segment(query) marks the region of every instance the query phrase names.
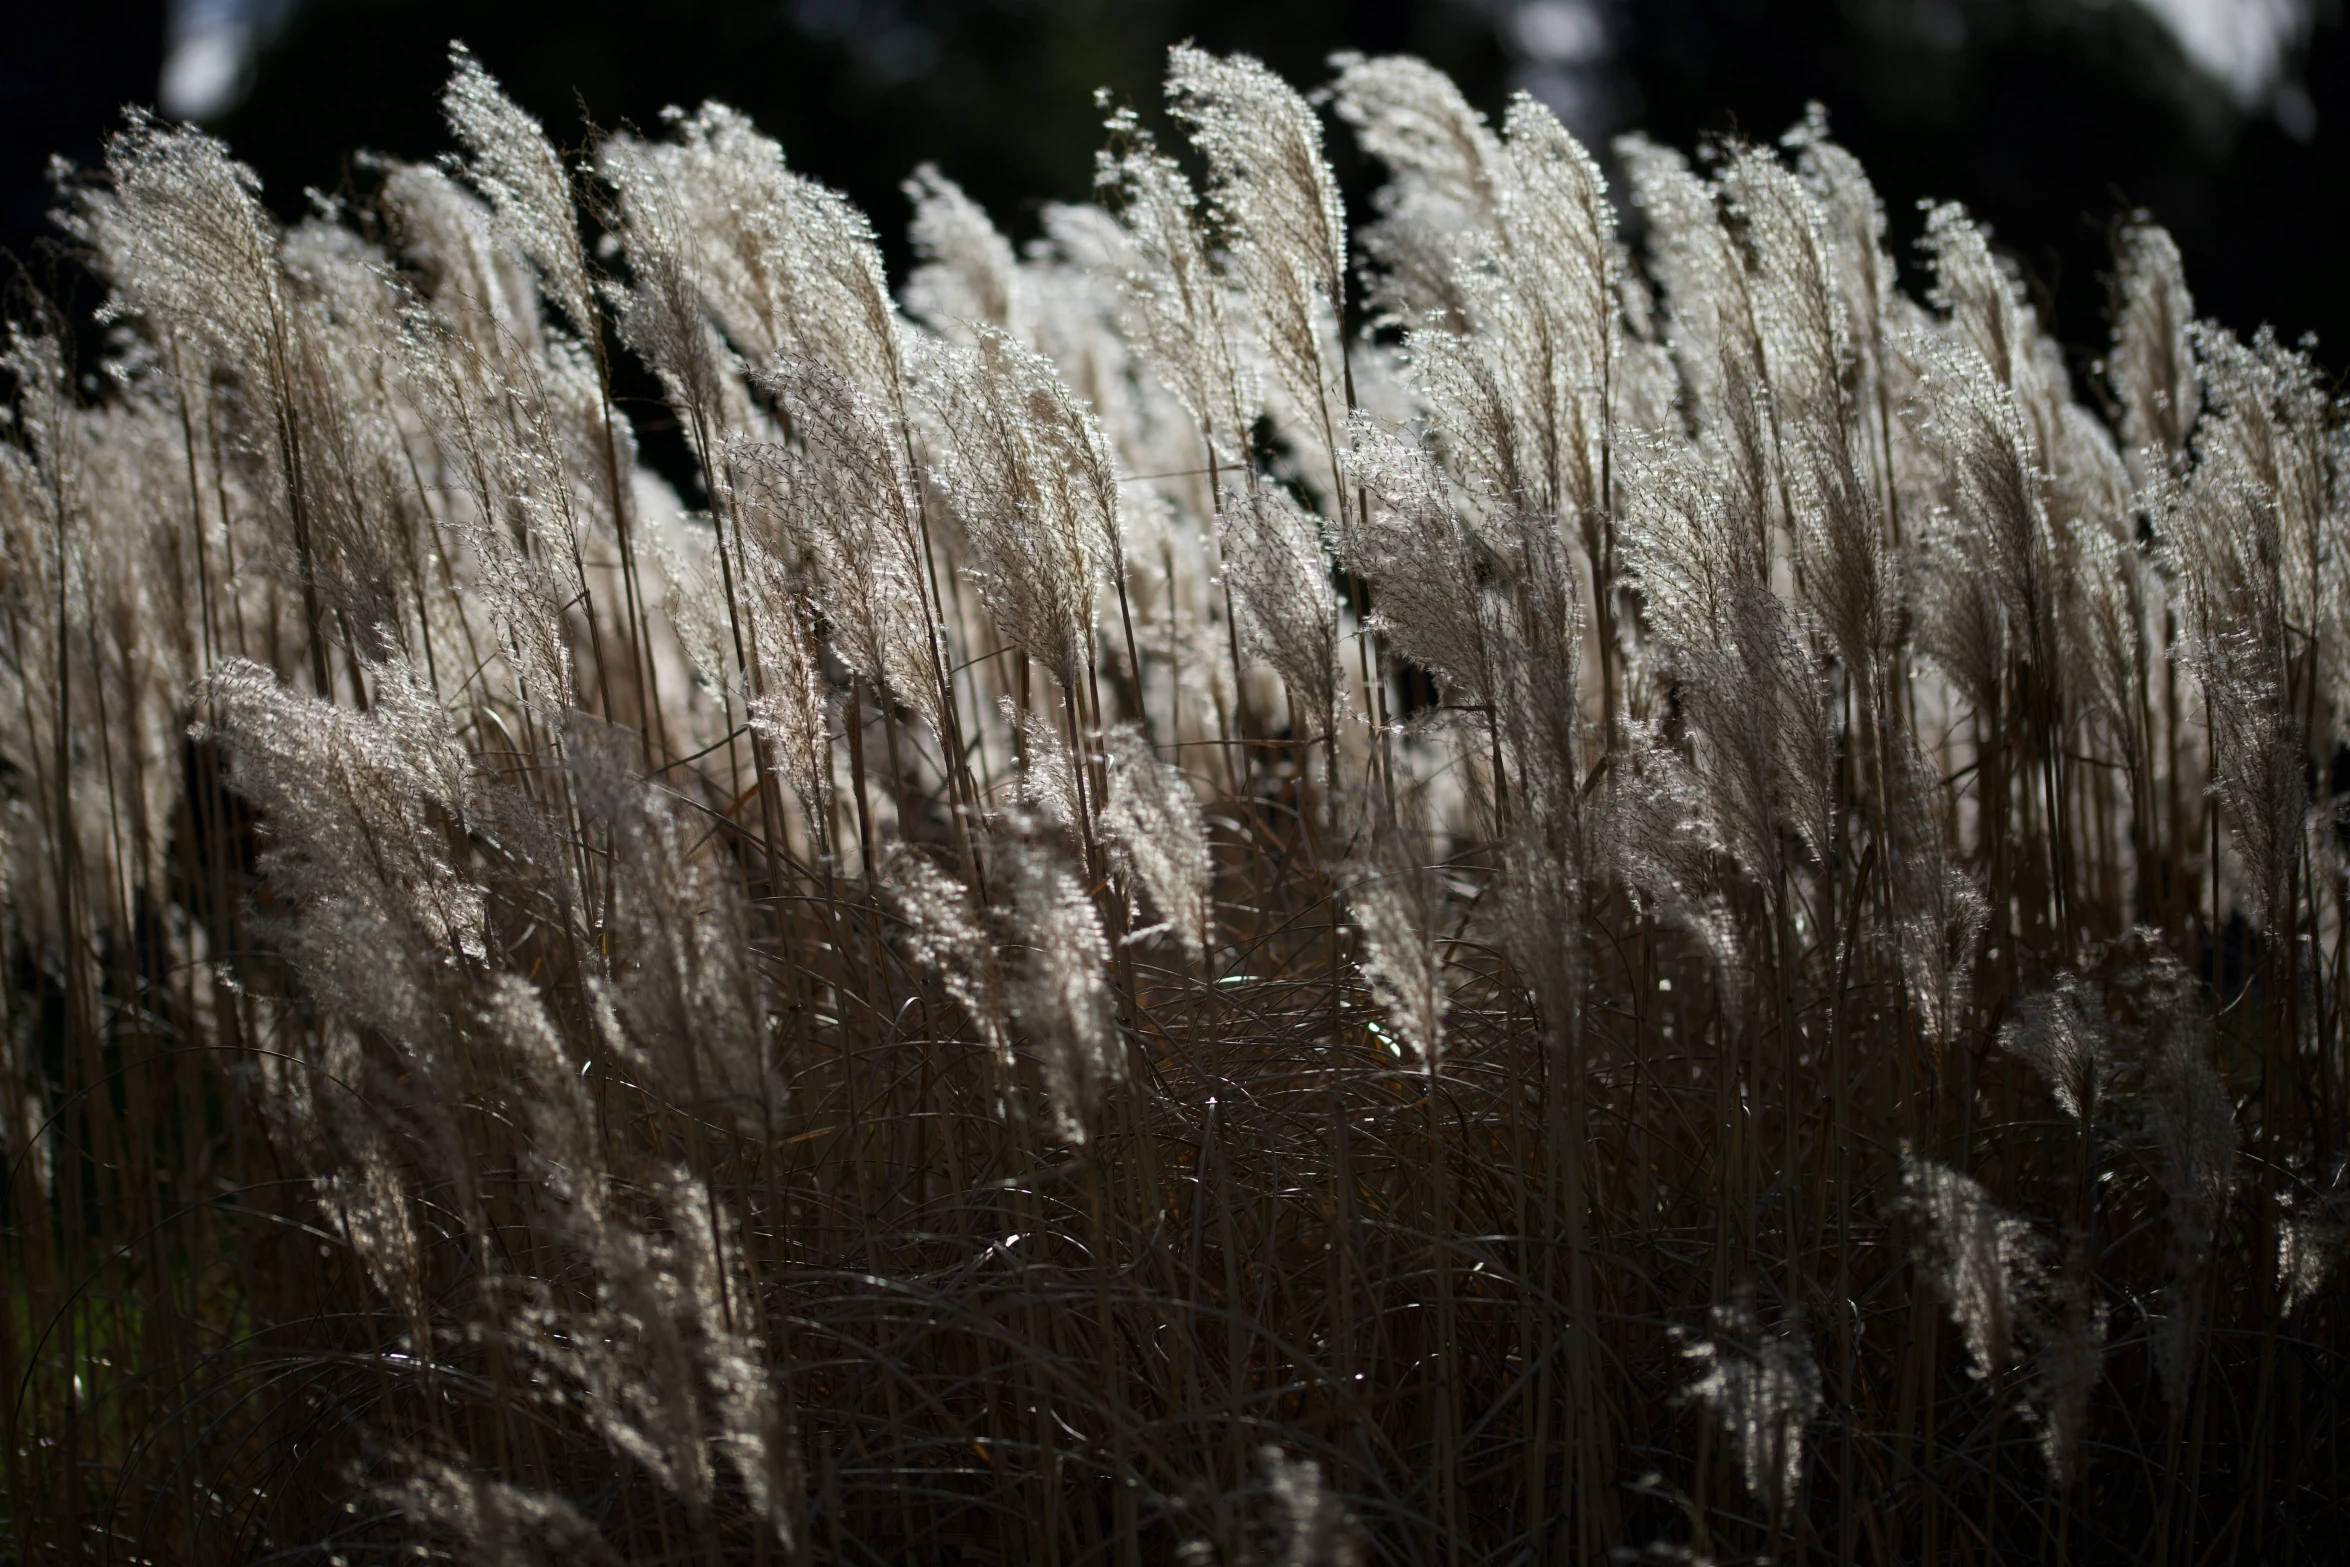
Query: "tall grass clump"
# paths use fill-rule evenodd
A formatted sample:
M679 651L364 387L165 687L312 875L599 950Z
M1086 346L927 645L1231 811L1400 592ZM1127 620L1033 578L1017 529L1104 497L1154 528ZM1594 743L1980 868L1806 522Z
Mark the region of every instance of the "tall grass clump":
M98 169L62 177L63 219L108 292L102 362L30 295L8 319L0 471L4 1491L11 1560L1218 1563L2315 1562L2345 1538L2345 1012L2350 966L2350 423L2305 349L2199 322L2171 240L2142 218L2119 229L2111 351L2079 373L1968 214L1938 206L1905 273L1866 175L1816 114L1776 144L1614 148L1624 189L1532 98L1490 123L1423 63L1344 56L1317 100L1248 59L1177 49L1166 82L1179 149L1111 110L1095 205L1049 207L1024 251L935 169L910 178L915 268L893 294L868 219L720 104L565 154L459 49L439 164L366 163L365 192L283 228L218 141L134 115ZM1323 149L1335 123L1389 174L1371 221L1351 227Z

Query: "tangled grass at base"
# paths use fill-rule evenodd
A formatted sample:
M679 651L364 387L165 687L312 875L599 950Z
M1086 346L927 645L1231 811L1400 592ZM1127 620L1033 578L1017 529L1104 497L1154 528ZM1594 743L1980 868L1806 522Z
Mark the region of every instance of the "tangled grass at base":
M1633 234L1590 155L1529 98L1493 126L1414 60L1341 58L1325 104L1391 177L1371 222L1348 227L1313 104L1253 62L1177 49L1166 89L1205 181L1114 111L1095 205L1052 207L1025 255L934 170L909 181L919 265L892 296L866 219L716 104L567 160L460 50L443 165L368 165L369 196L280 231L224 147L136 118L63 200L110 298L107 361L72 366L61 325L19 303L0 474L4 557L6 1510L18 1561L1357 1563L2318 1561L2345 1538L2345 1077L2350 475L2343 414L2302 352L2200 324L2164 233L2121 230L2112 351L2078 381L1967 214L1939 207L1905 278L1865 174L1815 117L1775 145L1618 146ZM682 494L641 460L634 431L673 416L699 476ZM657 373L666 407L614 405L624 355Z

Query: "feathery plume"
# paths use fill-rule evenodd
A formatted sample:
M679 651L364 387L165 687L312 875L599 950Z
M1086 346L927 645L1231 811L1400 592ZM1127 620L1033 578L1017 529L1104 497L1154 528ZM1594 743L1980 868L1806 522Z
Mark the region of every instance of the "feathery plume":
M454 1540L468 1559L490 1567L539 1567L554 1553L584 1553L589 1562L618 1564L622 1559L576 1506L564 1497L481 1476L447 1460L415 1458L404 1481L379 1488L379 1498L398 1512L414 1529Z
M1796 169L1817 205L1857 369L1854 401L1863 423L1874 419L1878 441L1860 443L1890 503L1894 486L1891 407L1897 399L1891 384L1899 372L1896 325L1908 304L1897 288L1897 268L1885 248L1886 219L1882 202L1857 157L1830 139L1826 111L1816 102L1808 105L1804 119L1782 136L1782 145L1794 154Z
M1009 1010L1037 1052L1057 1135L1066 1143L1084 1145L1104 1087L1123 1078L1124 1060L1106 972L1110 951L1096 907L1061 854L1041 843L1016 841L1003 845L998 853L1009 888L1007 918L1016 958L1004 988Z
M2177 247L2165 229L2140 220L2123 231L2119 244L2116 284L2120 298L2113 349L2106 362L2106 375L2123 411L2121 440L2141 483L2166 474L2184 457L2199 415L2201 396L2193 337L2195 314Z
M2319 1294L2350 1250L2350 1189L2337 1169L2332 1187L2313 1200L2288 1205L2281 1218L2278 1235L2277 1284L2284 1294L2283 1311L2292 1316Z
M743 1136L767 1136L783 1106L784 1088L769 1048L771 1021L764 980L748 943L744 890L706 845L696 850L678 806L648 783L630 782L609 792L601 827L611 841L615 897L609 937L613 954L610 1045L635 1060L669 1103L696 1105L700 1114L725 1117Z
M2086 1258L2076 1246L2061 1268L2055 1265L2050 1245L2023 1219L2003 1211L1978 1181L1903 1151L1904 1205L1919 1229L1915 1262L1962 1329L1975 1379L1997 1383L2030 1356L2030 1413L2040 1428L2043 1456L2052 1479L2062 1485L2071 1478L2088 1397L2101 1376L2106 1317L2086 1277Z
M2058 974L2054 989L2026 999L2019 1007L2017 1016L2002 1027L1998 1040L2002 1048L2031 1064L2049 1086L2059 1105L2077 1121L2092 1117L2102 1089L2111 1052L2102 1005L2094 991L2073 974Z
M1025 278L1008 243L981 208L932 164L924 163L901 187L915 209L908 233L919 263L909 275L903 292L910 313L943 335L966 340L972 326L991 326L1025 342L1033 331Z
M777 355L819 360L852 379L866 396L895 414L903 413L905 327L888 292L871 225L847 199L788 168L780 145L757 132L745 116L721 103L706 103L692 115L672 114L675 140L653 144L628 135L613 136L598 150L599 169L619 194L631 267L646 298L645 269L651 263L659 289L673 289L672 272L691 284L681 293L718 322L735 349L757 364ZM647 325L657 335L678 329L655 322Z
M993 327L978 330L975 348L933 347L926 357L920 391L946 433L935 475L964 527L976 562L971 575L1007 639L1044 663L1067 690L1093 661L1097 600L1104 572L1122 560L1118 488L1113 459L1097 420L1068 391L1051 362Z
M1218 57L1185 44L1170 48L1166 87L1169 109L1186 126L1210 170L1209 197L1222 238L1230 246L1235 270L1263 326L1263 344L1297 408L1335 448L1335 429L1347 410L1343 401L1334 414L1330 400L1343 368L1344 349L1334 341L1345 309L1346 219L1335 179L1324 160L1320 122L1312 107L1282 79L1249 55Z
M225 748L233 785L257 807L270 830L263 866L278 897L299 912L294 930L315 929L320 939L310 951L315 975L331 970L371 993L382 970L380 950L345 949L335 927L378 929L382 938L419 946L435 960L486 955L482 893L451 862L447 827L463 825L474 797L468 757L445 710L412 668L399 661L378 667L373 705L364 713L338 708L282 686L271 673L245 660L229 660L208 673L198 691L208 717L194 733ZM404 1001L379 1014L375 1025L399 1033Z
M1136 726L1117 723L1101 735L1108 787L1097 824L1120 869L1144 890L1160 918L1195 965L1204 958L1211 927L1213 861L1198 796L1180 770L1158 757Z
M107 308L111 316L139 314L204 347L209 358L235 367L256 385L270 386L270 352L282 348L288 324L276 261L277 231L259 200L260 180L249 167L234 161L220 141L192 129L162 125L134 111L126 128L107 142L107 188L82 190L70 215L70 229L92 247L116 297Z
M1338 611L1318 521L1275 487L1264 484L1237 498L1227 517L1226 568L1239 620L1241 650L1246 657L1270 665L1322 731L1316 739L1327 737L1338 716L1344 677L1338 661Z
M903 844L892 847L883 876L905 924L908 945L918 962L936 976L981 1034L1007 1083L1013 1066L1008 1012L996 950L971 899L969 889Z
M1957 1171L1903 1153L1904 1202L1918 1229L1916 1264L1961 1329L1970 1355L1970 1374L1982 1381L2007 1369L2021 1306L2017 1297L2033 1260L2031 1226L2001 1209L1979 1183Z
M1488 506L1538 520L1581 544L1595 582L1603 582L1610 567L1607 522L1617 303L1612 213L1598 166L1548 110L1522 93L1510 106L1493 173L1494 227L1462 236L1452 276L1460 324L1429 316L1414 324L1405 344L1413 383L1456 470Z
M2152 813L2145 791L2153 741L2144 704L2156 655L2150 623L2160 623L2156 612L2166 604L2163 583L2147 553L2127 533L2127 507L2115 507L2094 520L2076 519L2066 527L2063 543L2066 572L2060 622L2067 669L2073 672L2084 711L2111 739L2132 782L2134 815Z
M1827 217L1804 184L1772 155L1752 147L1734 156L1722 177L1723 189L1743 231L1771 407L1807 607L1823 624L1832 645L1850 667L1873 685L1891 632L1883 533L1856 439L1855 413L1846 393L1856 356L1830 246Z
M1938 1055L1956 1037L1969 1009L1976 949L1989 919L1988 903L1973 878L1957 862L1932 806L1944 785L1913 740L1905 736L1897 756L1898 775L1888 815L1895 942L1909 1002L1915 1008L1923 1033Z
M1365 1554L1356 1523L1339 1494L1325 1481L1321 1465L1313 1459L1293 1458L1277 1445L1266 1444L1255 1451L1256 1484L1250 1488L1257 1503L1242 1521L1242 1537L1232 1555L1233 1567L1361 1567ZM1187 1549L1187 1556L1204 1560L1205 1549Z
M1126 242L1119 278L1127 304L1120 321L1123 331L1162 382L1190 414L1208 448L1210 463L1246 467L1250 430L1261 407L1253 378L1244 373L1236 301L1229 283L1210 261L1193 188L1177 161L1162 152L1131 110L1118 110L1105 121L1116 150L1099 153L1095 184L1112 198Z
M1445 1042L1444 1023L1449 1003L1434 926L1436 897L1427 872L1412 861L1401 831L1391 828L1377 834L1381 849L1376 859L1350 867L1354 880L1348 894L1362 943L1361 967L1375 997L1406 1046L1431 1075L1441 1068Z
M2307 795L2305 725L2292 700L2296 647L2328 607L2318 585L2322 562L2337 556L2346 535L2342 509L2328 501L2327 405L2306 355L2282 348L2265 328L2250 346L2215 328L2198 338L2205 404L2195 473L2169 509L2160 533L2186 615L2181 645L2186 662L2206 691L2211 721L2212 789L2226 810L2248 881L2250 912L2264 926L2277 917L2300 846Z
M743 598L756 634L757 688L743 693L748 725L766 742L773 767L799 799L804 814L821 839L830 813L832 744L831 711L820 647L807 592L778 557L760 544L748 544L743 551L745 574ZM929 688L920 669L910 670L918 696ZM925 711L928 704L915 702L916 711Z
M1700 1373L1682 1392L1712 1411L1735 1452L1748 1493L1763 1503L1775 1521L1784 1517L1799 1491L1803 1472L1802 1433L1823 1403L1820 1374L1804 1336L1794 1329L1766 1335L1748 1302L1741 1300L1711 1308L1711 1332L1683 1343L1681 1353Z
M1395 641L1398 650L1479 702L1490 700L1493 677L1481 573L1492 568L1480 536L1466 523L1434 455L1425 446L1358 413L1350 433L1347 474L1380 501L1338 540L1342 561L1380 584L1372 622Z
M513 384L499 364L444 324L411 310L401 342L402 365L469 504L453 517L454 529L470 548L505 652L524 700L547 714L559 714L573 703L573 657L565 611L584 591L579 562L580 522L548 407L538 387Z
M1646 466L1639 495L1625 522L1625 559L1646 600L1653 630L1670 653L1699 768L1711 788L1726 842L1749 874L1768 881L1781 827L1801 833L1815 857L1829 852L1830 756L1825 694L1818 671L1798 639L1786 606L1756 574L1750 530L1719 474L1685 448L1656 454Z
M2175 958L2161 952L2146 966L2143 1004L2150 1014L2140 1025L2152 1036L2145 1044L2138 1116L2156 1153L2159 1179L2167 1198L2174 1237L2173 1270L2184 1277L2198 1272L2216 1240L2235 1180L2234 1163L2240 1139L2227 1087L2211 1060L2208 1022L2194 1002L2193 980Z
M2053 574L2042 488L2038 485L2039 451L2026 425L2018 396L1962 328L1957 338L1913 337L1913 347L1924 368L1915 412L1920 433L1948 477L1951 516L1945 536L1956 570L1979 574L1997 609L1997 646L2043 664L2053 628L2049 619ZM1963 675L1964 656L1954 659L1953 677Z
M949 733L935 623L923 587L924 563L918 483L887 411L847 375L816 360L780 357L755 376L789 421L795 438L788 444L738 439L728 456L746 521L775 560L802 563L805 591L828 629L828 644L851 670L917 712L940 737Z
M1606 869L1620 877L1641 912L1677 925L1691 936L1711 964L1728 1008L1742 1005L1748 980L1746 943L1729 909L1724 870L1727 848L1709 802L1707 785L1686 757L1652 724L1635 724L1628 733L1628 748L1611 760L1604 809L1605 831L1595 836Z
M1074 754L1064 731L1047 707L1020 712L1010 697L999 699L998 709L1005 722L1021 738L1017 760L1019 806L1062 829L1073 852L1085 853L1091 828L1081 790L1079 764L1083 759L1082 748Z
M1631 202L1648 222L1649 269L1663 290L1668 342L1684 388L1681 416L1708 443L1735 510L1748 528L1758 573L1768 571L1776 489L1767 402L1768 383L1747 277L1713 191L1690 170L1683 155L1635 135L1619 138L1615 147L1626 172Z
M1376 199L1381 217L1360 236L1372 279L1370 307L1385 322L1409 326L1436 315L1454 332L1467 328L1466 310L1456 283L1456 260L1462 240L1493 228L1504 179L1502 148L1482 115L1472 108L1449 77L1413 56L1334 56L1339 75L1331 87L1334 110L1353 129L1362 151L1386 165L1391 177Z
M451 74L440 98L443 116L471 156L463 168L471 183L487 197L508 240L536 269L550 297L582 339L593 340L600 331L573 204L569 175L539 122L520 108L461 43L450 47Z

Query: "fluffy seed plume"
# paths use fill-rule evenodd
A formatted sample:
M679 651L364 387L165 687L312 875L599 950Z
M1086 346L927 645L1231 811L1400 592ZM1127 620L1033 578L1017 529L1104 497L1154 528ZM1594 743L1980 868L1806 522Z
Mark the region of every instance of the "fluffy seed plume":
M1799 1491L1803 1469L1803 1432L1823 1404L1820 1372L1801 1332L1765 1332L1748 1304L1736 1302L1712 1308L1710 1333L1685 1344L1681 1350L1698 1374L1683 1393L1711 1410L1731 1444L1749 1494L1763 1503L1774 1520L1782 1519Z
M1016 955L1005 989L1010 1011L1036 1052L1056 1130L1065 1142L1083 1145L1104 1089L1124 1077L1124 1058L1106 973L1110 952L1097 910L1075 875L1056 851L1040 844L1014 843L1003 850L1010 890L1008 920Z
M450 51L451 74L440 99L444 118L470 154L464 170L473 184L490 200L504 234L539 272L544 288L577 332L591 339L599 329L573 207L569 176L540 123L515 104L466 48L453 44Z
M1300 410L1327 435L1346 412L1332 369L1344 355L1333 340L1344 308L1347 245L1343 204L1323 154L1320 118L1296 91L1258 61L1242 54L1221 58L1184 44L1170 49L1166 87L1170 110L1185 123L1212 173L1209 194L1223 239L1231 246L1240 279L1262 323L1263 340L1279 376Z

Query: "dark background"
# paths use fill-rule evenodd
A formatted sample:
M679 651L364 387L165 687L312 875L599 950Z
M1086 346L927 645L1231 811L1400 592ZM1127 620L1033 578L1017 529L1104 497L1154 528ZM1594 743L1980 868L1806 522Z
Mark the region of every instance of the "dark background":
M2133 0L1596 0L1605 52L1545 61L1506 0L777 0L513 0L276 0L239 100L208 122L260 173L280 214L299 215L306 190L364 191L355 148L420 158L448 149L435 109L448 39L461 37L563 144L584 143L583 107L599 125L654 127L664 105L729 100L779 137L794 165L843 188L872 214L895 268L903 266L901 179L917 161L935 159L1019 237L1033 231L1037 203L1085 195L1099 138L1095 86L1155 112L1165 44L1188 36L1213 50L1248 49L1309 89L1327 79L1330 50L1416 51L1451 71L1480 106L1497 113L1514 85L1534 87L1595 145L1628 127L1685 147L1710 134L1774 138L1817 97L1887 198L1905 268L1922 197L1964 200L2020 263L2059 334L2084 361L2106 341L2111 226L2144 207L2178 236L2201 310L2243 331L2269 321L2290 339L2314 331L2330 368L2350 364L2350 295L2337 242L2350 206L2350 47L2338 0L2318 0L2312 28L2287 65L2288 112L2235 102ZM40 272L49 153L91 163L122 104L154 102L168 23L164 0L91 0L48 7L17 0L0 31L0 245ZM1341 131L1332 151L1358 205L1373 183Z

